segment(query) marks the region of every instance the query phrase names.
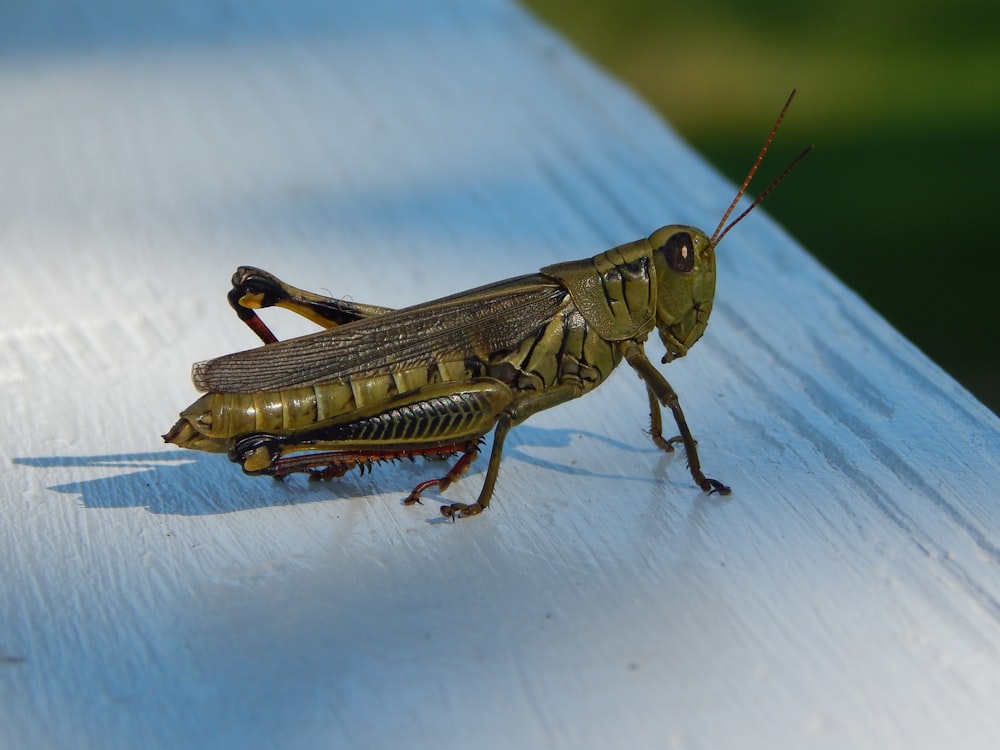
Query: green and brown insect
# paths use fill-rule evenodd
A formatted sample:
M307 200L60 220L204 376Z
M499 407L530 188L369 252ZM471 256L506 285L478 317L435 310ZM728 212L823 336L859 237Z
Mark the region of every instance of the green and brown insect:
M264 346L193 365L193 384L206 394L184 411L164 440L186 448L226 454L247 473L280 477L300 471L320 480L340 477L352 468L405 457L460 458L444 476L417 484L404 502L414 504L429 487L444 490L470 468L484 436L494 431L492 450L483 486L476 503L443 505L440 512L451 518L476 515L488 507L499 470L504 441L510 429L534 414L593 391L624 358L645 383L650 407L652 441L665 452L682 443L694 482L705 491L729 494L729 487L703 474L696 446L674 389L646 357L643 343L655 328L666 350L662 363L682 357L703 334L712 309L716 283L715 249L725 234L755 207L809 149L803 152L740 216L726 224L763 158L792 99L792 92L743 184L711 237L693 226L671 225L590 258L547 266L537 272L397 311L318 295L290 286L263 270L241 266L234 275L228 300L239 316L264 341ZM279 342L253 310L274 306L301 314L326 330ZM680 434L676 438L663 438L660 405L670 408Z

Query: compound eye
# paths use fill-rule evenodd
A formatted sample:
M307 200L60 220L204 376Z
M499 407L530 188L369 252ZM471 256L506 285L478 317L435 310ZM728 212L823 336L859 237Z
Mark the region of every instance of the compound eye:
M689 273L694 269L695 259L694 244L689 232L677 232L669 237L660 249L671 269L680 273Z

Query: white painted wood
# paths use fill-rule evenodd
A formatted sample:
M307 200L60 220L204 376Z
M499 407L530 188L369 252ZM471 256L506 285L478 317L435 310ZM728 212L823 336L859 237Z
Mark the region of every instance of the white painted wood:
M171 450L158 437L196 396L187 378L190 362L254 345L225 303L229 275L238 264L258 264L301 286L388 306L411 303L602 250L676 221L712 228L733 190L643 105L507 1L170 3L48 2L0 8L0 301L0 369L5 423L0 445L0 746L5 748L354 747L992 748L1000 745L1000 430L997 419L869 310L759 211L732 233L721 249L718 307L703 343L665 371L684 402L708 472L735 487L729 500L706 496L691 485L681 456L662 456L647 441L644 391L627 367L587 399L538 416L512 433L493 508L481 518L440 524L435 505L399 507L408 488L439 468L415 463L327 485L248 479L222 457ZM484 465L445 497L447 501L474 499ZM280 336L307 330L287 317L275 324Z

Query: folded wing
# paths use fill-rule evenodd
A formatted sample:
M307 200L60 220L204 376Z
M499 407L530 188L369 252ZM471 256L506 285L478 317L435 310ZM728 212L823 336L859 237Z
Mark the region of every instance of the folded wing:
M442 360L487 359L490 353L510 349L545 325L570 302L566 288L541 275L526 275L426 303L353 322L345 325L195 364L191 375L195 385L201 391L249 393L347 381L353 378L375 376L433 364Z

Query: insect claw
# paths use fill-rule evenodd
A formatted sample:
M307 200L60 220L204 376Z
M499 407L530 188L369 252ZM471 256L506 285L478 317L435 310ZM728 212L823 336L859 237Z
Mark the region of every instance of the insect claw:
M442 506L440 510L442 515L453 520L453 522L458 518L468 518L479 514L486 508L482 505L475 503L470 505L462 503L457 503L445 506Z
M717 493L723 496L729 495L731 492L731 488L717 480L703 477L701 484L702 489L710 495Z
M658 441L654 435L654 441L656 445L666 452L671 453L675 450L674 446L683 442L683 438L680 436L675 436L669 439L663 439L661 435Z

